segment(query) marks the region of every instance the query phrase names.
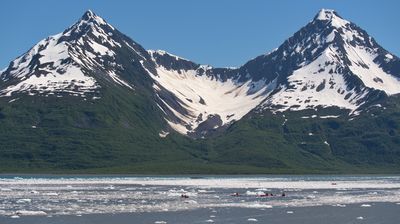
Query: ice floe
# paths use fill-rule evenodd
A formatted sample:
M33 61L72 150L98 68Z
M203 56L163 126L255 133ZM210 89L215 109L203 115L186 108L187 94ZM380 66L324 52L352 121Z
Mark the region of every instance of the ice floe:
M206 208L210 209L209 219L214 219L219 208L247 208L264 210L278 208L288 208L285 213L292 214L293 208L324 205L343 208L351 204L364 208L372 207L376 202L390 202L400 204L400 177L331 177L283 177L250 177L246 178L234 177L206 177L199 179L187 177L76 177L50 178L40 177L30 178L18 178L0 177L0 214L9 217L13 216L46 215L80 215L87 214L174 211L190 210ZM237 191L238 196L231 196ZM285 196L280 195L285 191Z

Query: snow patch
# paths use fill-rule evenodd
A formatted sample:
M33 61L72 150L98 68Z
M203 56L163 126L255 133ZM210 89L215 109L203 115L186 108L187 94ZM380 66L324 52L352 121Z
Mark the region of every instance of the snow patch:
M319 106L326 107L331 107L333 106L346 109L354 110L358 108L357 100L363 97L363 95L355 93L354 90L349 90L342 74L331 72L336 70L336 65L331 62L335 62L337 53L335 47L328 47L318 58L309 64L295 71L288 78L291 87L284 87L272 96L264 103L264 107L272 109L274 111L281 111L289 110L296 111L314 108ZM349 93L350 97L346 98ZM301 117L305 119L309 117Z
M377 56L377 53L371 52L367 49L359 46L354 47L347 44L345 44L345 48L349 58L352 63L350 66L351 71L362 80L364 84L368 87L384 91L385 92L390 95L400 93L400 79L389 74L384 71L379 65L374 62L374 60Z
M169 132L163 131L162 130L159 134L160 137L163 138L167 137L169 134Z
M337 118L341 116L339 115L326 115L322 116L319 116L319 118L326 119L333 118Z
M94 78L84 75L80 69L80 68L71 65L66 67L65 73L61 74L50 74L38 76L33 75L26 79L13 86L9 86L2 90L0 90L0 96L11 96L15 92L27 92L35 96L36 92L41 93L53 94L59 92L68 92L72 94L84 95L86 93L93 92L99 87Z
M239 83L235 80L229 79L224 82L218 79L205 75L199 75L196 70L181 71L169 70L161 66L157 66L157 75L148 72L157 83L153 86L156 92L160 91L160 86L169 91L173 94L182 102L181 105L187 113L183 113L175 110L173 106L161 99L164 104L181 122L167 121L173 129L183 134L187 134L189 131L188 126L194 129L210 115L219 115L223 125L233 121L238 120L264 100L268 96L268 92L275 83L266 84L263 80L256 82L248 81L244 83ZM202 115L203 119L199 119Z

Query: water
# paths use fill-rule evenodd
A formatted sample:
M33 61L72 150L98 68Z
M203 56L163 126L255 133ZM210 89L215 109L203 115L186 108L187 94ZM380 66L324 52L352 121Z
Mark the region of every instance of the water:
M349 212L349 223L370 223L373 214L381 216L385 210L387 219L379 219L379 223L396 223L393 219L400 220L400 176L249 176L161 177L95 176L0 176L0 223L36 223L54 223L62 217L73 223L93 223L96 218L103 221L115 216L117 223L123 223L124 218L131 223L132 219L140 223L153 223L158 222L179 223L216 222L220 219L219 223L235 223L235 221L243 220L237 223L262 221L267 216L283 218L277 219L273 223L284 223L287 218L299 220L305 220L305 223L318 223L318 218L308 220L311 211L338 211L331 213L321 213L337 217ZM192 222L184 222L189 217ZM171 217L164 221L163 217ZM181 222L176 217L182 217ZM301 211L305 214L300 217ZM326 217L320 219L326 221Z

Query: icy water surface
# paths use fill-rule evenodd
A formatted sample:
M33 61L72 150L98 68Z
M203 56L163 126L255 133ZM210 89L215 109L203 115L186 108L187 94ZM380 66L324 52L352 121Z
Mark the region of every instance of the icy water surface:
M271 221L275 217L274 223L281 223L276 218L282 215L290 219L301 219L300 214L304 214L303 218L315 217L314 223L322 223L316 218L326 219L321 215L321 211L325 211L337 218L349 212L349 223L374 223L368 221L368 215L376 213L377 217L385 215L386 219L377 219L378 223L400 223L400 176L261 176L239 177L226 176L188 177L138 177L76 176L24 176L20 177L10 176L0 176L0 223L36 223L44 223L57 217L69 217L70 221L61 223L80 223L77 217L85 217L84 223L104 223L108 216L100 217L112 213L112 217L126 218L127 223L200 223L204 222L233 223L259 222L266 217ZM185 221L185 216L192 217ZM313 223L312 219L304 222ZM92 222L85 220L92 218ZM96 218L103 221L94 221ZM121 219L119 223L125 223ZM58 223L53 221L47 223Z

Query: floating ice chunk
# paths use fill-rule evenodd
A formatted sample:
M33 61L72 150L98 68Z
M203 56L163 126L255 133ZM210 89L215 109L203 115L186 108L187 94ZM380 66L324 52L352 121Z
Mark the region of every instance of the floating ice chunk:
M365 219L361 216L360 216L355 219L359 220L361 220Z
M244 194L251 196L258 196L266 194L264 193L266 192L260 191L254 191L256 192L250 191L246 191L246 193Z
M289 214L293 214L295 212L291 211L288 211L285 213Z
M16 219L16 218L20 218L20 216L16 215L12 215L11 218Z
M258 222L258 220L254 218L248 218L248 220L246 221L253 222Z
M261 208L259 209L264 208L273 208L273 207L272 205L264 204L257 203L253 203L253 204L246 205L245 207L250 208Z
M202 189L200 189L199 188L198 193L213 193L216 191Z
M209 219L204 222L210 223L214 223L214 220L210 219Z
M21 216L21 215L28 216L46 216L47 214L46 212L42 211L34 211L22 210L18 210L20 211L16 211L15 214Z
M197 201L191 200L187 200L185 201L184 202L184 203L191 204L197 204Z
M264 188L260 188L256 189L256 191L260 191L265 192L270 191L270 189Z
M30 191L31 194L39 194L39 192L35 190Z
M362 204L361 207L371 207L371 205L369 204Z
M8 188L0 188L0 191L12 191L12 189Z
M210 215L210 218L215 218L217 216L213 215Z
M172 197L177 197L182 195L182 193L172 192L171 192L167 194L167 196Z
M21 199L17 200L17 203L31 203L32 200L30 199Z
M166 224L168 222L164 221L156 221L153 223L158 224Z
M57 196L60 194L53 192L48 192L50 193L45 193L42 195L49 196Z

